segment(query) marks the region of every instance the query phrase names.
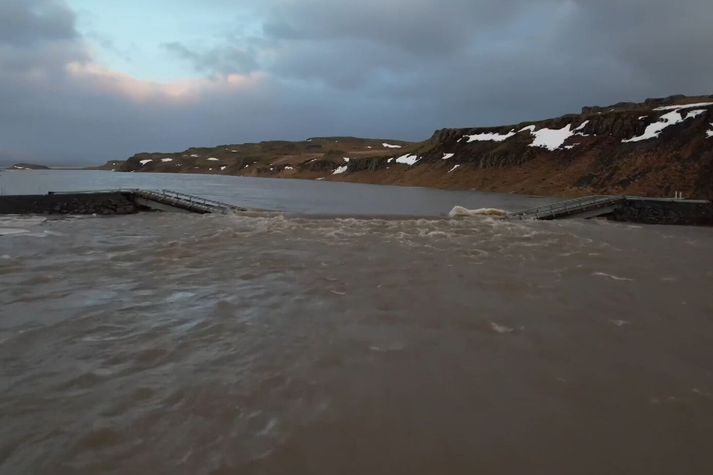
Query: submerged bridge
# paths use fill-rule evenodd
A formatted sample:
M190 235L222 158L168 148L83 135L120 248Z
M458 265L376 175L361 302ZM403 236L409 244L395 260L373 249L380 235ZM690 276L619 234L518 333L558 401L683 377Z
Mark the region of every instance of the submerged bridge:
M509 213L508 217L515 219L550 220L573 218L588 219L602 217L618 221L651 224L713 225L713 202L705 200L688 200L677 198L652 198L615 195L609 196L601 195L576 198L558 202L526 210Z
M184 193L168 190L119 189L117 190L61 192L51 192L45 195L28 195L0 196L0 214L81 215L117 215L130 214L146 211L162 211L206 214L215 213L225 214L248 210L235 205ZM550 220L569 218L587 219L601 217L617 221L653 224L704 225L713 226L713 205L712 201L622 196L603 196L599 195L572 199L530 209L509 213L508 217L515 219Z

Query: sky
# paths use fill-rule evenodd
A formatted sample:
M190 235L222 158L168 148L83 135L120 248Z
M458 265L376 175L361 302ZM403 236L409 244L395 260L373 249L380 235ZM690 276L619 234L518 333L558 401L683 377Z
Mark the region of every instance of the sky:
M208 146L276 139L299 140L314 136L344 135L411 140L426 140L437 128L494 126L552 117L579 111L581 107L679 94L713 94L713 2L705 0L385 0L0 0L0 162L27 161L59 165L98 164L144 151L179 151L192 146Z

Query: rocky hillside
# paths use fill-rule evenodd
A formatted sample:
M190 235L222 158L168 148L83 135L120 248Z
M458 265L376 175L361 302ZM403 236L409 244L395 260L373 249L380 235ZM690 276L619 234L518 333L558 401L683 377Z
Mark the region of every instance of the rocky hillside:
M394 153L413 149L416 144L395 140L362 139L350 137L331 137L327 138L311 138L301 142L273 141L256 143L225 145L207 148L191 148L179 153L140 153L125 161L111 161L99 168L108 170L127 172L206 173L260 177L278 177L319 178L332 177L346 173L348 162L352 160L377 160Z
M622 103L607 107L584 107L582 112L553 119L490 128L446 129L437 131L429 140L419 143L348 138L316 138L301 142L270 142L194 149L172 154L139 154L123 162L110 162L102 168L123 171L214 173L251 176L334 180L550 195L623 194L650 196L672 196L677 190L690 198L713 198L713 96L695 97L673 96L668 98L647 100L643 103Z

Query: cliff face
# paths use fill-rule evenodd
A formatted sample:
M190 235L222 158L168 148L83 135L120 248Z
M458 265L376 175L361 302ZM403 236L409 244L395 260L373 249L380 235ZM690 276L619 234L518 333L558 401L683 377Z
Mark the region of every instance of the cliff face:
M437 131L428 143L420 150L418 163L394 182L408 182L408 174L416 174L418 166L428 166L440 170L449 177L439 180L482 190L550 194L633 194L653 196L668 196L679 190L689 197L713 198L713 97L704 101L678 101L675 105L646 104L617 106L603 109L585 109L583 113L540 122L532 122L497 128L477 129L449 129Z
M189 150L180 154L140 154L124 162L115 162L104 167L121 171L160 171L222 173L256 176L308 178L390 184L432 186L450 188L552 195L625 194L649 196L672 196L677 190L690 198L713 199L713 97L673 97L648 100L642 104L622 103L607 107L585 107L581 113L538 122L528 122L501 127L439 130L427 141L413 144L403 142L344 138L324 138L298 142L274 142Z

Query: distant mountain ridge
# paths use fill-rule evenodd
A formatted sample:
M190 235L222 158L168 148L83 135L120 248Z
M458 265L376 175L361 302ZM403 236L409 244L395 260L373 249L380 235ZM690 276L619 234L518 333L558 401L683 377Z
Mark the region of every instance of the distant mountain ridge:
M671 196L678 191L691 198L713 198L713 96L690 97L679 95L636 103L621 103L605 107L584 107L581 113L540 121L531 121L501 127L440 129L427 141L416 143L400 141L334 137L314 138L299 142L280 141L191 149L178 153L139 153L125 161L112 161L101 167L108 170L138 172L208 173L264 177L317 179L402 185L431 186L446 188L548 195L633 194L645 196Z

